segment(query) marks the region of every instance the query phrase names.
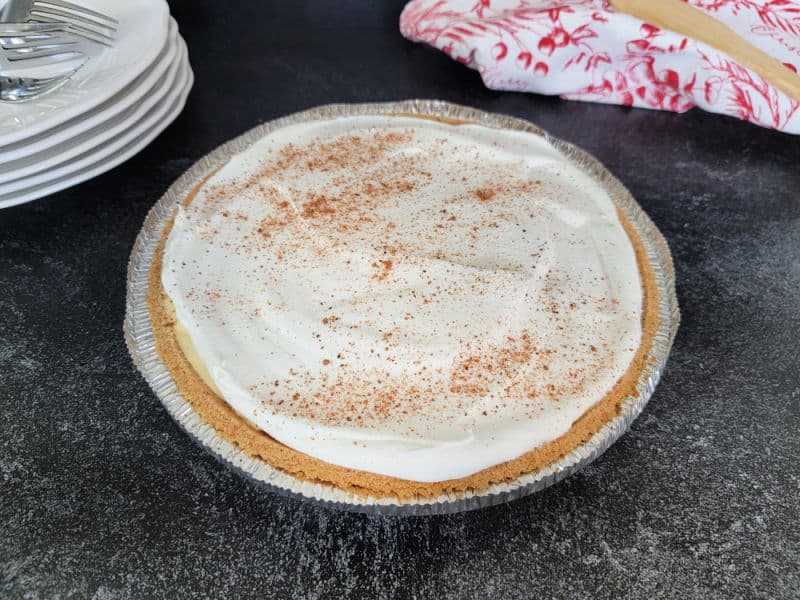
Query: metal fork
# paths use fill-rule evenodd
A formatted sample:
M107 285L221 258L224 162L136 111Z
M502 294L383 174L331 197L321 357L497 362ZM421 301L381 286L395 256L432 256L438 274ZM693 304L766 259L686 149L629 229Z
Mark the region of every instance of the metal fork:
M67 72L55 76L39 78L33 77L16 77L0 75L0 101L11 102L20 102L33 99L56 89L68 81L70 78L82 65L80 65Z
M32 99L58 88L83 66L87 58L85 51L87 45L94 44L67 32L66 23L34 24L27 23L15 24L0 24L0 101L17 102ZM29 71L60 64L58 63L70 62L66 69L53 75L50 68L47 75L35 75ZM23 75L22 70L28 70Z
M33 67L46 66L73 59L78 55L84 55L91 51L93 43L77 37L69 32L66 23L36 24L0 24L0 72L2 72L4 62L7 70L13 67Z
M95 42L108 46L112 46L119 22L114 18L99 12L62 0L10 0L0 13L0 22L47 21L67 22L70 32Z

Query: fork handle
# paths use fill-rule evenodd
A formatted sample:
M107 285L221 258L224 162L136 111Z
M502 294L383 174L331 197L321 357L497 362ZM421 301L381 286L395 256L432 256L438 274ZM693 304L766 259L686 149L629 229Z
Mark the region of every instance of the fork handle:
M611 0L612 6L617 10L640 19L664 29L670 30L704 43L726 54L736 61L757 74L795 100L800 101L800 77L781 62L748 42L724 24L696 8L680 0Z

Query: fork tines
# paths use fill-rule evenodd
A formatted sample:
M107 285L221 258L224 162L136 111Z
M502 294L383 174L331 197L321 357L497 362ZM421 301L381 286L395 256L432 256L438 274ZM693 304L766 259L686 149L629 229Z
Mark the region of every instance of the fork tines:
M46 66L67 60L71 60L82 54L86 43L73 34L67 33L62 30L54 30L50 32L39 31L32 33L12 33L0 32L0 52L2 52L2 58L11 63L22 61L27 61L25 66ZM40 59L51 58L47 61L40 60Z
M107 46L111 46L117 29L118 21L114 18L84 7L62 0L33 0L29 15L31 19L41 21L60 21L68 23L70 31L85 38Z
M11 102L21 102L31 100L58 88L65 83L77 72L81 65L59 75L43 78L19 77L4 75L0 74L0 101Z

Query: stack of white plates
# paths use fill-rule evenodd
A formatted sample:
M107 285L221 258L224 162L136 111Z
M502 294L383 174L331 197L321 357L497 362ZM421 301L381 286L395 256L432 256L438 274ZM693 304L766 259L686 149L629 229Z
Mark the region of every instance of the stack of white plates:
M84 6L115 17L119 22L116 44L95 55L61 88L34 101L18 104L0 102L0 208L26 202L82 182L114 167L140 151L173 121L181 111L193 82L186 46L164 0L72 0Z

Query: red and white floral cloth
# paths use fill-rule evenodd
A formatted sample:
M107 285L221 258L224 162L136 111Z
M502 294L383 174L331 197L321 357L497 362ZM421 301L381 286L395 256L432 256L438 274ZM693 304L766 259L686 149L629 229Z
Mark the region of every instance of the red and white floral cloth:
M800 104L769 84L766 80L710 46L615 11L608 0L410 0L400 16L400 30L406 38L435 46L456 60L478 70L488 88L558 95L566 98L683 112L695 106L713 112L730 115L767 127L800 134ZM687 0L691 4L723 22L741 36L797 72L800 67L800 0Z

